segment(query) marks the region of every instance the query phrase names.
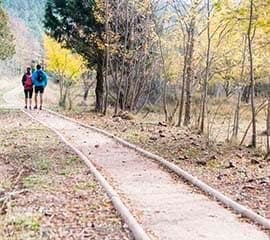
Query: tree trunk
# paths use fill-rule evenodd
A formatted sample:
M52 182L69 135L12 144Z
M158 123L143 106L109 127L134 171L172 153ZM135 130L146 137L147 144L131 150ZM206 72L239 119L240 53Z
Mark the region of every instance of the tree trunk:
M95 92L96 94L96 104L95 111L98 112L102 112L103 110L104 92L104 84L103 71L103 67L102 63L98 63L97 68L97 72L96 81L97 79Z
M189 30L190 32L191 37L190 38L190 45L188 54L187 65L187 69L186 88L186 95L185 112L184 125L187 126L190 124L191 120L191 83L193 76L193 71L192 66L193 60L194 44L194 40L195 22L195 17L192 17Z
M90 88L85 88L87 89L84 89L83 101L86 102L87 100Z
M270 153L270 142L269 138L270 134L270 95L269 93L268 100L268 105L267 114L266 129L267 145L266 149L267 151L266 157L267 159Z
M107 111L108 96L109 92L109 84L108 80L109 70L109 59L110 55L109 36L109 23L108 25L109 19L109 5L108 0L105 1L106 9L106 18L105 16L106 21L105 25L106 39L106 43L105 60L105 70L106 68L105 75L105 85L106 91L104 105L104 109L103 114L106 115Z
M267 109L267 113L266 128L266 154L264 158L265 160L269 158L270 154L270 138L269 140L270 132L270 93L268 93L268 98Z
M64 83L65 82L61 82L63 83L60 86L60 93L59 106L63 108L64 109L66 109L66 105L68 90ZM61 80L63 81L64 81L65 80Z
M163 96L163 107L165 119L165 122L168 122L168 116L167 101L167 81L164 81Z
M183 114L185 98L186 77L187 61L187 55L189 51L189 39L188 37L188 41L185 48L184 63L182 77L182 84L181 91L180 104L179 111L178 122L177 126L180 127L181 127L182 123Z
M232 140L237 140L238 136L239 129L240 113L241 97L242 93L242 89L239 85L238 94L238 98L235 113L234 120L234 124L233 131ZM244 79L244 74L246 58L246 51L247 39L244 35L244 45L242 55L242 60L240 78L240 83L242 83Z
M210 66L210 58L211 44L210 25L210 0L207 0L207 22L208 20L207 27L207 48L206 65L205 76L203 89L202 102L201 119L200 132L203 133L204 133L205 125L205 117L207 100L208 86L209 82Z
M240 145L243 145L244 142L250 128L252 124L252 120L251 120L247 127L240 143ZM264 104L266 103L264 102L260 104L260 105L255 112L255 116L256 116L266 107L268 106Z
M129 34L131 34L131 29L129 32L129 12L128 1L125 8L125 15L126 19L125 28L126 28L124 42L124 47L123 52L127 51L128 45ZM126 110L127 106L129 93L130 89L130 85L129 78L130 77L126 76L125 86L124 90L123 105L123 109L121 110ZM126 62L126 58L124 54L122 57L121 74L121 78L120 82L121 82L118 93L119 95L122 90L121 87L123 79L125 74L127 75L127 70L126 72L125 70L126 68L125 66ZM120 95L117 96L120 97ZM118 102L117 103L118 105Z
M242 96L242 101L246 103L247 105L249 103L250 95L250 85L246 86L245 85L244 90Z
M69 86L69 88L67 93L68 101L69 104L68 109L69 111L72 110L73 106L73 101L71 91Z
M59 76L59 94L60 92L59 105L60 107L64 107L64 96L63 98L64 94L64 81L62 76Z
M241 97L241 88L239 91L237 105L235 117L235 127L234 132L235 130L234 135L235 139L237 139L239 130L240 113L240 109Z
M62 99L60 99L60 106L64 108L65 110L66 108L66 103L68 91L68 89L66 86L63 94L62 97Z
M124 95L122 89L122 83L123 79L124 78L120 77L120 80L117 91L117 98L115 104L114 114L116 115L118 112L118 105L120 105L120 109L123 110L124 106L123 105L124 99ZM116 63L116 70L114 70L118 72L118 63ZM116 72L116 79L118 75Z
M255 90L254 85L254 73L253 52L252 39L252 35L251 30L252 32L253 14L253 8L254 8L253 4L253 0L250 0L250 6L249 21L248 34L247 32L248 38L248 46L249 52L250 70L250 78L251 94L250 92L251 102L252 120L252 141L251 146L255 148L256 146L256 122L255 103L254 94Z
M165 60L163 52L162 44L161 40L161 36L158 35L158 41L160 53L161 57L162 65L164 80L164 84L162 96L163 108L165 120L165 122L168 122L168 114L167 97L167 93L168 77L165 64Z

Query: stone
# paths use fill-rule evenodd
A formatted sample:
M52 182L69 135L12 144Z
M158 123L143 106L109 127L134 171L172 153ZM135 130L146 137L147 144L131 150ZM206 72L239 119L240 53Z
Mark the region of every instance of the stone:
M226 166L227 170L229 168L235 168L235 165L231 162L230 161L228 166Z
M158 138L154 136L151 136L149 139L153 141L156 141Z
M259 164L260 162L256 159L251 159L251 164Z
M197 159L196 162L197 165L206 166L207 164L208 163L204 160Z

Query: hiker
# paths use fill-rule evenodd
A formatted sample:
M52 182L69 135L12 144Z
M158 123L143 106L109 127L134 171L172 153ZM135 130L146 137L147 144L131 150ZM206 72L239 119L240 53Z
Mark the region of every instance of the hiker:
M46 88L48 81L48 77L46 73L41 69L41 65L37 65L36 67L36 71L32 74L32 77L33 83L35 87L35 96L34 101L35 99L35 104L34 109L37 109L38 107L38 100L37 102L38 95L39 93L40 99L40 104L39 109L42 110L43 100L44 89Z
M26 72L23 76L22 79L22 84L24 88L25 100L25 109L27 109L28 105L28 100L29 102L29 109L31 110L32 101L33 89L33 84L32 79L31 68L29 67L27 67Z

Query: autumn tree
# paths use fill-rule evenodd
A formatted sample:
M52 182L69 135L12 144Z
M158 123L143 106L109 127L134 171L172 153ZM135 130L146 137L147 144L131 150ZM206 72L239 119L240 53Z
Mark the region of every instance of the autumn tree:
M252 135L251 146L256 147L256 139L257 135L256 124L256 117L257 113L256 106L256 89L263 80L267 68L265 65L267 62L266 51L267 41L265 37L269 31L269 4L266 2L258 0L251 0L249 1L239 1L237 4L232 1L226 1L223 3L225 6L224 17L227 18L230 23L234 25L234 29L237 29L241 34L238 39L242 37L245 41L242 41L242 63L240 64L241 68L240 80L243 82L244 78L245 69L248 69L248 74L246 74L246 82L244 90L244 97L247 103L250 97L251 105L251 113L252 117L251 121L252 131ZM239 122L239 117L236 116L236 122ZM235 129L233 135L236 135L237 131ZM244 63L249 63L246 67ZM239 109L238 105L236 109Z
M254 1L252 0L250 0L249 14L248 17L249 20L247 33L248 43L249 56L250 68L250 76L251 96L251 101L252 121L252 146L255 147L256 147L256 119L255 106L254 91L255 93L254 87L255 83L254 82L254 66L253 47L253 37L255 33L255 30L253 25L254 11Z
M193 0L188 2L177 0L169 0L169 2L176 15L176 19L182 30L183 34L183 40L185 45L183 49L184 56L183 54L184 61L182 71L182 85L180 103L179 111L178 126L181 126L182 122L187 126L191 123L191 117L192 95L192 85L194 78L194 59L195 43L196 35L198 35L198 29L196 25L198 21L199 11L202 1Z
M75 51L83 57L87 62L89 67L96 67L96 105L95 109L100 112L103 110L104 92L104 41L104 13L103 2L98 0L89 1L71 0L70 1L64 0L49 0L47 3L45 19L45 28L47 29L47 33L65 46Z
M115 113L117 113L119 109L126 110L130 110L136 112L143 107L148 100L153 88L153 82L156 77L154 69L156 65L153 63L156 61L154 52L155 48L154 44L153 23L153 13L151 7L151 1L146 0L142 1L138 1L138 0L131 2L127 0L121 0L119 1L110 1L110 8L110 59L109 63L110 67L111 87L112 96L115 100Z
M179 107L180 102L179 91L179 86L181 86L181 80L179 77L181 73L183 62L182 52L185 45L183 40L184 36L179 25L175 23L174 15L169 9L169 4L156 4L156 6L153 3L153 9L155 7L155 15L154 19L156 46L158 54L157 56L159 59L156 64L158 64L159 68L158 72L161 80L162 80L161 89L162 87L162 104L166 123L167 122L172 123ZM163 11L166 9L166 12Z
M13 45L13 41L14 39L9 29L8 22L8 18L6 13L1 6L1 2L3 2L0 0L0 60L5 60L13 56L15 52L15 46Z
M72 53L71 50L63 48L61 44L52 39L53 38L46 37L44 43L47 61L47 70L55 74L59 83L60 96L59 105L65 108L66 106L66 101L68 97L71 97L71 87L77 83L81 78L86 71L85 67L85 63L83 59L80 55ZM71 105L68 107L71 108Z

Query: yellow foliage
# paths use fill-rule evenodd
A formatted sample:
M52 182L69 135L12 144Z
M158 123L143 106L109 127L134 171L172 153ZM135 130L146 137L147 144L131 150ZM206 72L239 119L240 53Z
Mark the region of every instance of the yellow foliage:
M169 79L168 79L171 83L175 83L174 84L178 82L181 74L181 67L183 63L183 57L181 54L181 43L180 39L181 35L179 29L175 29L175 31L170 34L164 34L161 38L161 43L163 51L163 53L166 75Z
M47 69L52 72L53 72L59 76L59 77L69 81L74 81L75 83L86 70L86 66L84 60L80 55L72 53L71 50L66 49L62 47L62 45L51 38L49 37L45 37L44 41L44 45L46 54L46 62L48 66Z
M103 12L105 9L105 2L100 0L96 0L95 3L94 16L96 21L101 24L105 24L104 14Z

